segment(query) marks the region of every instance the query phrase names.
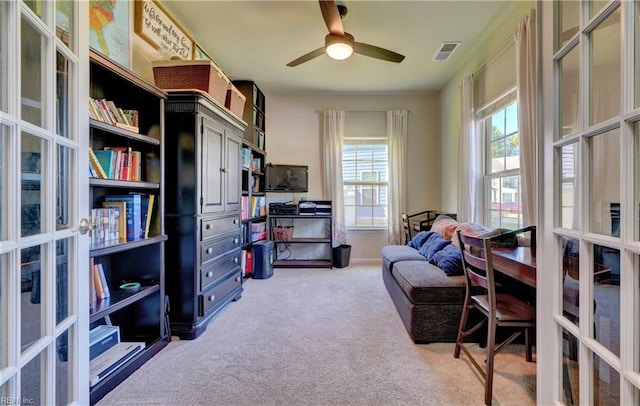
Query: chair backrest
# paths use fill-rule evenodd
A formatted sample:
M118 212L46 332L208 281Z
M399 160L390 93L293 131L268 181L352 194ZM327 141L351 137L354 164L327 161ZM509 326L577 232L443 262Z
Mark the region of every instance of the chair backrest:
M412 237L411 236L409 220L409 216L404 212L402 212L401 215L405 238L405 244L408 244Z
M479 286L487 291L489 297L490 311L495 312L495 282L492 262L491 251L492 246L491 243L492 239L466 235L459 230L457 232L459 241L464 273L466 277L468 290L473 286Z

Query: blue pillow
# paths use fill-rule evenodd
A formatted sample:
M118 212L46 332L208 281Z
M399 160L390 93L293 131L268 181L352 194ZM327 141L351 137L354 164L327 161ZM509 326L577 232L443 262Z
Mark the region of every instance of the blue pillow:
M415 235L408 243L407 245L413 248L418 249L422 246L427 239L434 233L430 231L421 231Z
M451 241L445 239L438 234L434 232L424 243L419 250L419 253L423 255L428 261L433 263L432 260L433 255L445 247L451 244Z
M461 256L459 248L452 244L447 246L443 249L435 254L433 257L434 264L443 270L445 274L449 276L462 275L463 271Z

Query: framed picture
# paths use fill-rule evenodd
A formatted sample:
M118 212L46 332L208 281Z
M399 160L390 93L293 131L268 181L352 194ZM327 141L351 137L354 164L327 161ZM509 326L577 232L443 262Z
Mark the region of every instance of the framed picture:
M130 3L126 0L96 0L90 2L89 10L90 28L90 34L89 42L91 47L126 68L130 69Z
M170 57L177 57L184 60L192 60L194 52L194 41L190 36L156 0L135 0L134 27L134 31L155 49L161 51Z

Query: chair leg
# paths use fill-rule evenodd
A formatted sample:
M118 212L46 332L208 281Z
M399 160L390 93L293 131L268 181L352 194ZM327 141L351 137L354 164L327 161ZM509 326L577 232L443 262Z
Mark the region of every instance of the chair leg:
M533 340L532 337L532 333L533 329L531 328L526 328L525 331L525 341L526 361L528 362L532 362L532 344Z
M490 405L492 401L493 371L494 367L495 346L496 334L496 322L495 318L488 321L487 346L486 374L485 381L485 404Z
M457 336L456 345L454 351L454 358L459 358L461 349L461 346L463 342L464 336L464 330L466 327L469 310L469 306L468 303L469 299L467 297L463 306L459 328Z

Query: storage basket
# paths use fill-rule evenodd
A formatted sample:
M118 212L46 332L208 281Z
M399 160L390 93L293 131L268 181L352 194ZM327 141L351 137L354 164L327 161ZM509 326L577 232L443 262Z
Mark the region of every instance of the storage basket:
M272 229L273 231L273 236L275 241L291 241L293 237L293 233L294 229L293 227L277 227Z
M225 103L225 107L235 115L240 118L244 117L243 116L244 106L246 101L246 97L234 86L231 83L227 90Z
M194 89L206 92L222 105L225 104L227 93L230 83L227 77L213 62L204 60L170 60L166 61L156 61L152 62L155 85L163 89Z

